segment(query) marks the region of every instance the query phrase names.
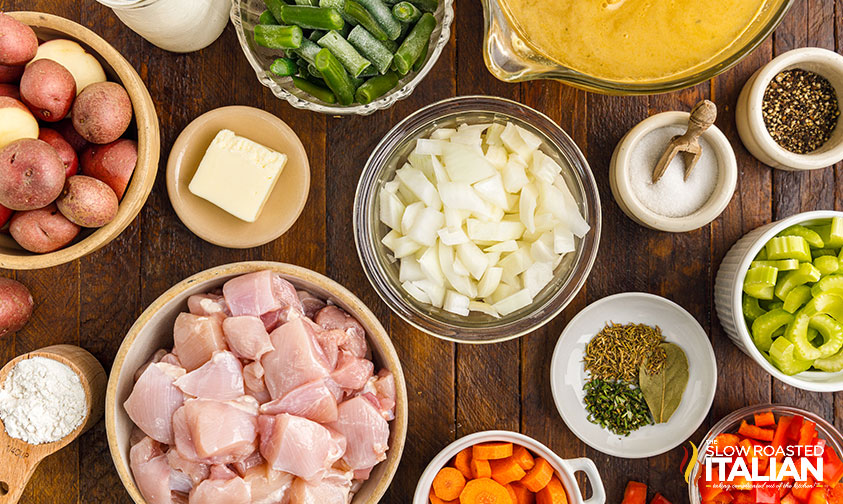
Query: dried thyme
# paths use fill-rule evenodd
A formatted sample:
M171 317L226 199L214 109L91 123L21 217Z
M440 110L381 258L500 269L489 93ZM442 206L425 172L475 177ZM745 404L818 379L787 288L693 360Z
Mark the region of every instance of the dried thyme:
M653 375L659 374L663 368L665 360L665 351L659 346L664 340L659 326L653 327L643 324L618 324L610 323L593 338L586 347L584 359L585 368L590 374L592 379L599 379L605 381L620 381L637 383L640 365L647 362L648 372Z
M606 381L599 379L592 379L585 384L584 389L585 395L584 399L589 421L609 430L618 435L627 436L632 432L642 427L653 423L649 409L639 388L623 382Z
M797 154L806 154L818 149L829 140L837 124L840 113L838 99L834 88L827 79L815 73L800 69L784 70L775 76L765 91L762 103L762 113L767 130L775 141L782 147Z

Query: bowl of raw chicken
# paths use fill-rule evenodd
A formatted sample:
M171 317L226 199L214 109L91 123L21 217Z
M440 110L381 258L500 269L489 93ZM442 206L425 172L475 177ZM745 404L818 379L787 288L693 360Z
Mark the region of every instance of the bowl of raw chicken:
M131 328L115 358L106 396L106 424L111 454L122 481L136 504L276 504L375 504L382 498L399 465L407 430L407 395L402 368L388 334L373 314L357 297L329 278L301 267L271 262L243 262L211 268L174 285L147 308Z

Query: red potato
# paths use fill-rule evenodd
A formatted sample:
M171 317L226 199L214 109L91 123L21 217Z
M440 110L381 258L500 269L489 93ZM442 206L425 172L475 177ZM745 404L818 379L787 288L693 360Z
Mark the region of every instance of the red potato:
M79 159L77 154L71 145L65 140L63 136L53 129L45 128L41 128L39 134L39 139L49 144L55 149L62 161L65 167L65 176L68 178L77 174L79 165Z
M55 39L42 43L38 48L34 60L47 59L52 60L62 65L72 74L76 84L77 94L81 93L84 88L93 83L107 81L106 75L102 66L98 60L75 41L63 39Z
M56 150L47 143L37 139L22 139L13 142L0 150L0 204L12 210L31 210L44 207L54 201L61 193L65 180L65 167Z
M101 82L89 85L79 95L73 104L72 111L72 118L74 127L81 136L91 143L102 144L110 143L118 139L127 130L132 118L132 104L127 92L121 85L111 82Z
M0 277L0 337L12 332L16 332L22 328L29 320L32 314L34 306L34 301L28 288L18 281L4 277Z
M24 71L25 67L23 66L16 66L4 65L0 64L0 83L14 83L18 82Z
M23 101L37 118L49 122L56 122L66 117L76 97L76 83L71 73L60 64L48 59L42 59L32 63L26 67L20 82L20 94Z
M0 205L0 228L4 227L9 221L12 216L15 212L12 210Z
M16 100L20 100L20 94L18 86L11 84L0 83L0 97L4 96L16 99Z
M80 153L90 144L73 128L72 120L68 118L61 121L53 125L54 129L69 143L75 152Z
M38 40L36 35L32 28L5 14L0 13L0 64L5 65L24 65L36 56L38 48Z
M23 103L11 97L0 96L0 150L13 141L24 138L34 139L38 137L39 128L37 120Z
M105 183L95 178L83 175L75 175L66 180L64 189L56 202L57 208L68 220L82 227L93 228L101 227L113 220L117 213L119 204L117 197L112 189Z
M137 144L134 140L121 139L106 145L91 145L81 154L81 163L82 173L103 181L116 193L118 199L122 199L137 163L138 155Z
M16 213L12 218L10 224L10 233L17 243L23 248L31 252L44 253L55 251L65 246L75 239L82 228L71 222L59 212L55 204L40 209Z

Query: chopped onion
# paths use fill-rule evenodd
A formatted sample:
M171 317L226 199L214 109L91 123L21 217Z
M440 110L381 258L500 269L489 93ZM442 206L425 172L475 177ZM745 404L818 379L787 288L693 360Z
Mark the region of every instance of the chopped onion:
M444 301L443 309L458 315L467 316L469 313L470 298L466 296L450 290L447 290Z

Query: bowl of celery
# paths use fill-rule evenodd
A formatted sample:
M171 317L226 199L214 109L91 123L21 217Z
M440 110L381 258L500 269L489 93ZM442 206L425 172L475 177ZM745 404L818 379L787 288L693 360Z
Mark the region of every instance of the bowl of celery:
M409 96L418 84L433 68L450 36L450 28L454 17L453 0L311 0L311 5L290 5L281 0L237 0L232 3L231 17L242 49L260 82L279 98L287 100L293 107L334 115L367 115L390 107L397 101Z
M758 228L742 237L725 256L717 275L715 290L715 305L721 324L734 343L773 376L785 383L806 390L828 392L843 391L843 211L816 211L802 213Z

